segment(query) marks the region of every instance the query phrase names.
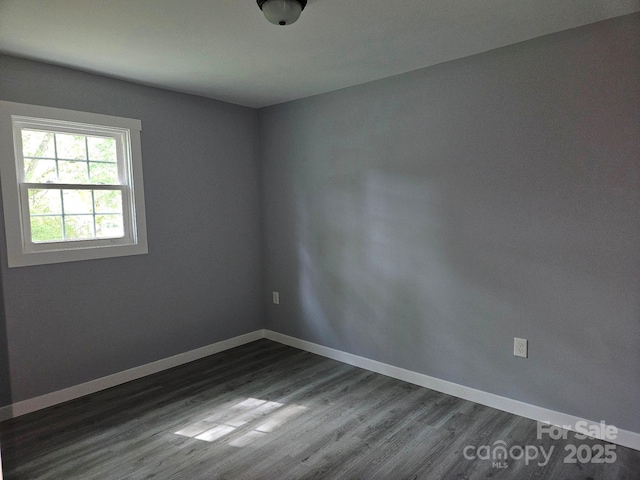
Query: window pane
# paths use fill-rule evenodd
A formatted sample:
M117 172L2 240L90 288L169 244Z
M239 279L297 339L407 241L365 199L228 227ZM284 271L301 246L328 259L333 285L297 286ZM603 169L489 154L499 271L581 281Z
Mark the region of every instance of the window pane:
M30 130L23 129L21 132L22 134L22 138L23 156L28 157L44 157L55 158L55 152L53 139L54 135L53 133L49 132Z
M0 199L0 218L4 216L4 227L7 242L2 253L9 268L148 253L142 179L141 141L140 137L142 122L138 119L119 117L0 101L0 114L3 132L2 149L4 157L0 159L0 178L7 202L3 211Z
M51 190L47 189L28 189L29 203L29 212L31 215L42 214L61 214L62 212L60 190L54 189Z
M113 163L113 164L98 163L90 162L90 183L109 184L119 184L118 175L117 164Z
M94 190L94 211L97 213L122 213L122 192L118 190L112 190L108 191L102 190Z
M93 207L92 190L63 190L64 211L65 215L72 214L89 214L93 212Z
M85 135L59 134L55 134L56 140L57 158L62 159L86 159L86 152Z
M56 162L53 160L48 160L24 158L25 177L26 182L39 183L54 182L57 180L56 167Z
M46 242L59 241L63 240L62 217L60 216L46 216L44 217L31 217L31 230L32 242Z
M119 238L124 236L123 219L123 215L96 215L96 237L101 238Z
M95 238L93 230L93 215L71 215L64 217L65 225L65 235L67 240L78 240Z
M80 161L58 161L59 177L59 181L63 183L88 183L88 176L87 163Z
M98 137L87 137L89 159L110 162L116 162L116 143L114 138Z

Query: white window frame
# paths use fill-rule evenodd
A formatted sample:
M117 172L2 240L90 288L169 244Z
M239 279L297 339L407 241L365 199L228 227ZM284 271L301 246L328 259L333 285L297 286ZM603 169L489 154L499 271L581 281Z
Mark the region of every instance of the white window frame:
M17 267L143 254L148 253L142 170L140 134L141 120L47 107L0 101L0 175L4 213L8 267ZM22 128L74 134L107 136L115 139L116 143L119 180L120 185L46 184L26 183L24 177L24 162L22 150ZM52 242L32 242L31 237L28 188L83 189L117 189L122 191L124 237Z

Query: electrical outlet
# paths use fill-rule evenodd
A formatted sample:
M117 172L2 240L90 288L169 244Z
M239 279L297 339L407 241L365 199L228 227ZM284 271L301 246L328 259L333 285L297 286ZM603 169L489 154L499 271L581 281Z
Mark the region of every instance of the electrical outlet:
M517 356L527 358L528 356L528 340L516 337L514 337L514 355Z
M275 292L274 290L273 295L273 304L279 304L279 292Z

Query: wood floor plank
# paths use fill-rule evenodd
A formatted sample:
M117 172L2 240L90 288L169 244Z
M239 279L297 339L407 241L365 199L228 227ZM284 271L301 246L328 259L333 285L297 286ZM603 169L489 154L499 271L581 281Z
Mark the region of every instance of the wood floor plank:
M266 340L261 340L166 371L0 424L0 435L5 480L197 480L408 479L550 479L555 480L640 479L640 452L622 447L613 446L617 459L612 463L565 463L567 445L584 445L583 449L595 449L607 443L592 439L581 440L569 433L567 440L538 439L536 422L334 361ZM531 446L555 449L547 464L510 458L502 468L486 458L466 459L465 447L495 446L499 441L508 447Z

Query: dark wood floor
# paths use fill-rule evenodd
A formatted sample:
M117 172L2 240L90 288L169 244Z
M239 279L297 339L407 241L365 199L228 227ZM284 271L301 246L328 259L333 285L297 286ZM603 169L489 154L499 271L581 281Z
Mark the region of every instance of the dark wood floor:
M174 369L0 424L0 437L6 480L177 479L386 479L640 479L640 452L616 446L614 463L564 463L566 445L607 445L595 440L576 440L571 433L566 441L538 440L536 422L264 340L260 340ZM528 445L554 449L547 465L540 466L541 457L526 464L525 459L507 459L507 468L498 468L491 460L465 459L465 447L496 446L500 440L509 448Z

